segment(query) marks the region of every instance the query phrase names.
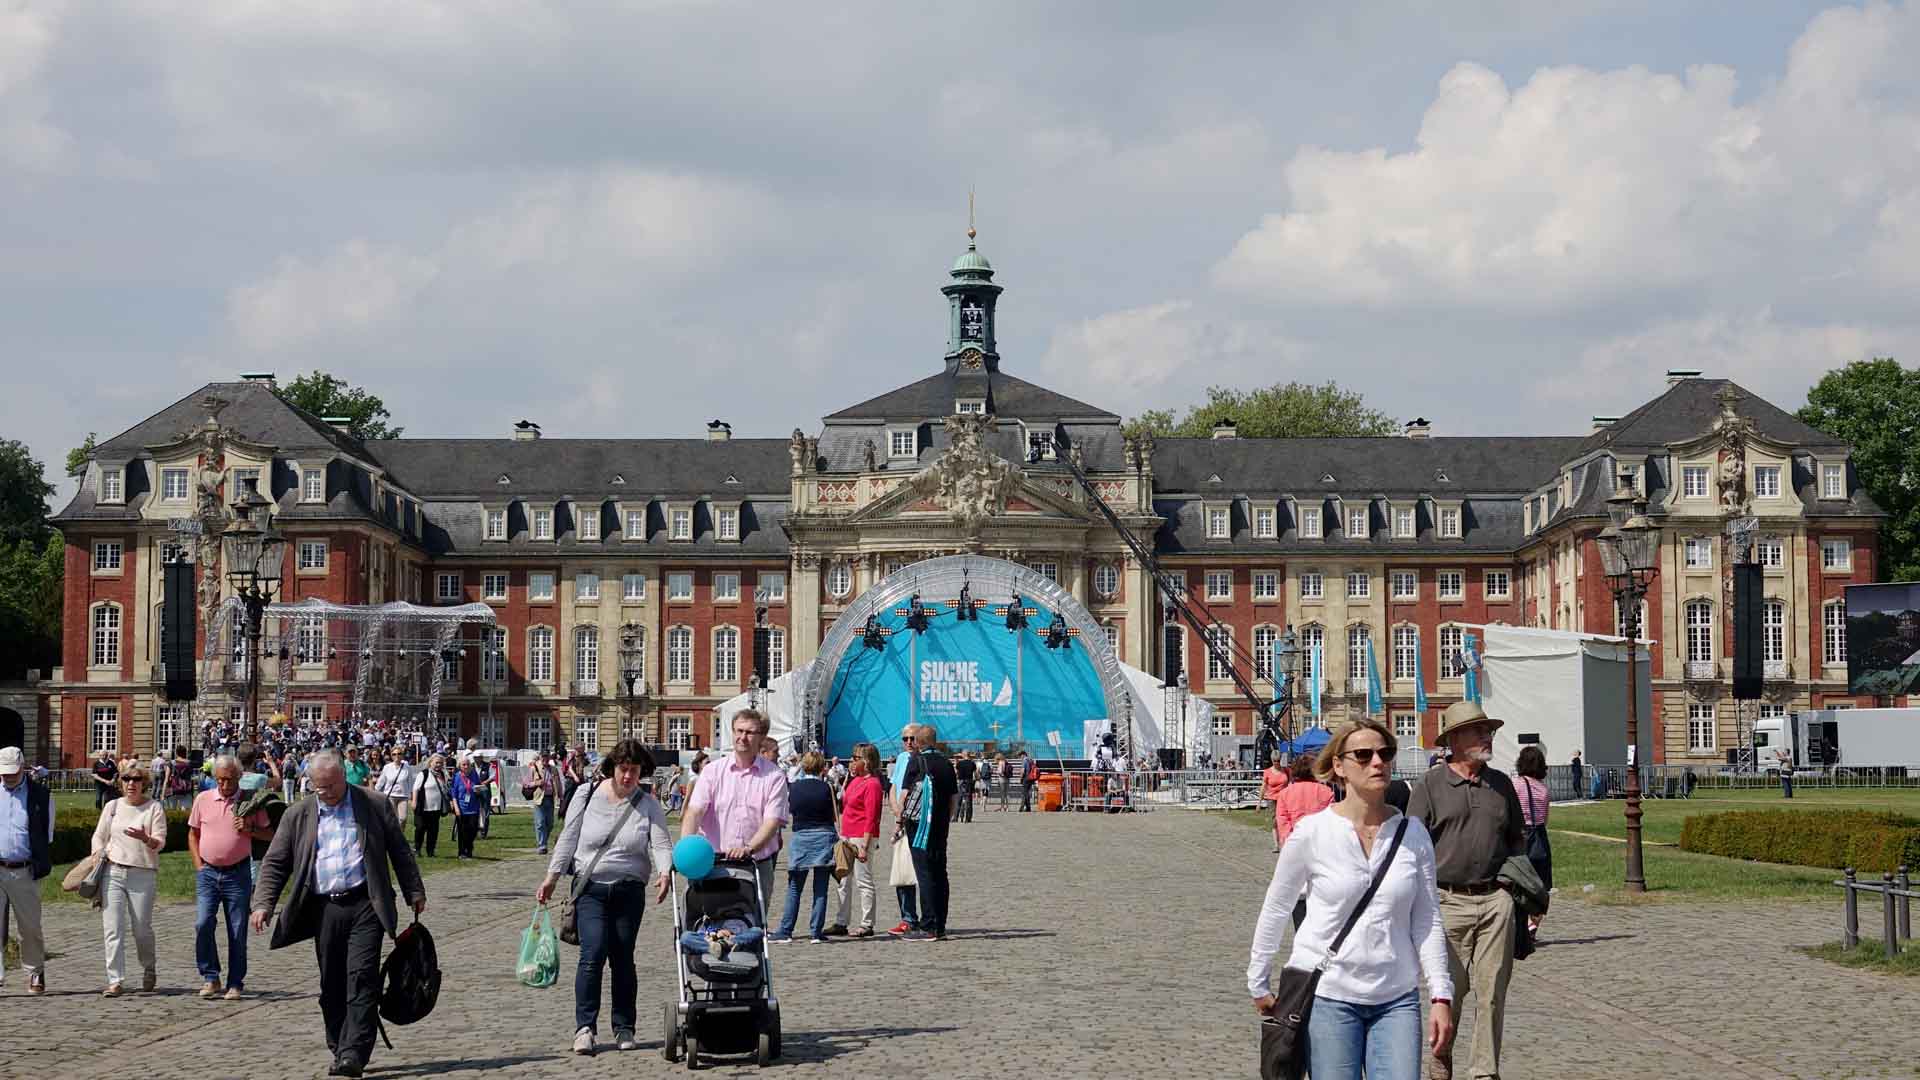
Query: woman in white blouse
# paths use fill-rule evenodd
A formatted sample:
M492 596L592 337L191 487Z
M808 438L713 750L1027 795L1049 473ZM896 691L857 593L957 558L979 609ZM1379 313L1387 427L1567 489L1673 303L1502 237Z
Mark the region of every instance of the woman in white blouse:
M152 777L146 767L135 762L119 775L123 795L104 806L90 845L92 853L109 862L100 891L107 976L106 997L121 996L125 974L125 931L130 924L143 974L142 990L153 991L157 984L153 915L160 851L166 843L167 823L161 804L148 796Z
M1272 1007L1273 963L1297 898L1306 896L1306 918L1296 932L1287 967L1310 970L1326 961L1308 1023L1309 1073L1317 1080L1419 1080L1421 1057L1419 975L1424 973L1432 1003L1428 1034L1430 1045L1443 1057L1453 1036L1452 987L1437 897L1432 841L1422 822L1411 818L1377 892L1338 952L1328 961L1327 953L1388 852L1403 815L1385 801L1397 742L1391 730L1375 718L1363 718L1342 728L1320 753L1315 775L1344 784L1346 798L1299 821L1282 849L1256 928L1248 972L1248 987L1256 1012L1265 1017Z

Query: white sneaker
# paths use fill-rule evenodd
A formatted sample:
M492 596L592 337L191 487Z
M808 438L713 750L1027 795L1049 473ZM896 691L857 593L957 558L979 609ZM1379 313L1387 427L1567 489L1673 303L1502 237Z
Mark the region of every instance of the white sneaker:
M591 1055L594 1051L594 1034L592 1029L588 1027L580 1027L576 1032L572 1044L573 1053L584 1055Z
M630 1051L638 1049L640 1045L632 1031L615 1031L615 1037L618 1051Z

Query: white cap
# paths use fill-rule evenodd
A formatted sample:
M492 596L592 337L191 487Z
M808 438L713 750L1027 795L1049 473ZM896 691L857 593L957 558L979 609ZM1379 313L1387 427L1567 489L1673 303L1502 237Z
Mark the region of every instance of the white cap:
M21 748L9 746L0 749L0 775L11 775L21 772L24 767L24 756Z

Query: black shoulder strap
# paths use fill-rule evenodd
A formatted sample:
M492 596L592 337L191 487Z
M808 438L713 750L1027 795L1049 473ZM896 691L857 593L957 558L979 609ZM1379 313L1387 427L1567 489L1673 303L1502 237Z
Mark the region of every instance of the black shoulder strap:
M1329 948L1321 967L1325 967L1347 938L1376 893L1400 848L1409 819L1403 814L1391 841L1387 854L1374 874L1367 889L1347 919L1341 931Z

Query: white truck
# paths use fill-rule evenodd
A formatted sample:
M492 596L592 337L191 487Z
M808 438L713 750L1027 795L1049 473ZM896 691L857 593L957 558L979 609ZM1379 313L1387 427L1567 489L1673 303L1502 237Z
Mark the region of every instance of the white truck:
M1761 772L1776 773L1789 761L1796 770L1901 767L1920 773L1920 707L1843 710L1812 710L1756 720L1754 730L1756 766Z

